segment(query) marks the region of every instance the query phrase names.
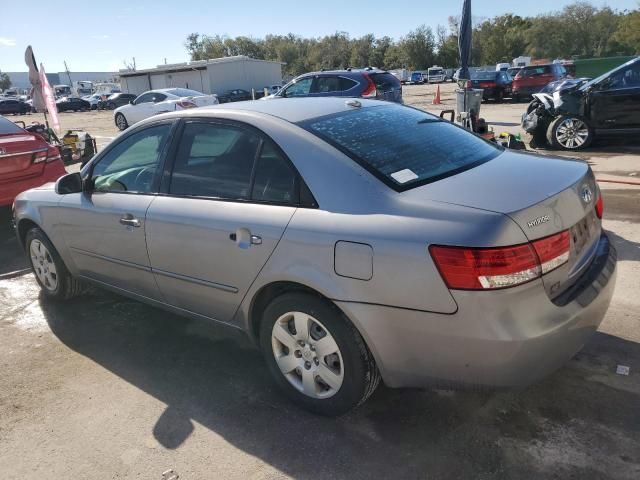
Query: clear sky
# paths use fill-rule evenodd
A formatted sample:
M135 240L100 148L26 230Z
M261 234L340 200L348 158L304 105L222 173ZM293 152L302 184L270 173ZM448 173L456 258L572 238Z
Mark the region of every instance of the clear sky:
M241 35L261 37L268 33L283 34L291 32L305 37L318 36L344 30L354 37L370 33L398 38L423 23L433 27L439 24L446 25L448 16L460 14L462 0L324 0L320 2L245 0L240 1L190 0L155 1L149 0L110 0L106 2L58 2L31 0L23 13L3 17L0 21L0 71L25 71L24 51L28 43L32 45L38 63L42 62L48 72L62 71L65 59L71 71L113 71L123 68L123 60L135 57L138 68L148 68L164 62L173 63L189 60L184 45L187 34L194 32L234 36ZM505 13L514 13L525 16L557 11L573 0L472 0L473 17L490 17ZM638 0L593 0L592 4L599 7L607 5L618 10L638 8Z

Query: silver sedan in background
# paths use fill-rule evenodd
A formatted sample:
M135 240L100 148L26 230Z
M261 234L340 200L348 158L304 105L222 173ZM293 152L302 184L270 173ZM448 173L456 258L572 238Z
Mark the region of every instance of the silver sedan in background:
M332 98L302 98L271 102L248 102L186 110L152 117L125 131L80 171L50 185L23 193L14 201L17 231L45 297L61 301L82 293L86 281L183 315L208 318L244 330L262 349L271 374L286 394L311 411L336 416L365 401L382 379L389 387L519 387L546 376L581 349L603 319L615 285L615 251L601 227L602 199L590 167L585 162L510 152L430 114L408 107L379 101Z

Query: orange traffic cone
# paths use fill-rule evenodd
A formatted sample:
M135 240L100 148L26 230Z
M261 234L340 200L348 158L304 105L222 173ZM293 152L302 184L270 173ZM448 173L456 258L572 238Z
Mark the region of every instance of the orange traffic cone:
M440 97L440 88L438 84L436 94L432 102L433 105L439 105L442 103Z

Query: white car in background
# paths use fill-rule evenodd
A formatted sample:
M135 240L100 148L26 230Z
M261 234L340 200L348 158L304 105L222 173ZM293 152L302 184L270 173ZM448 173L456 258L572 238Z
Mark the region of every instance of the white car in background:
M168 88L147 91L139 96L129 104L118 107L114 111L114 121L119 130L123 130L136 123L149 117L163 113L180 110L205 106L215 105L219 103L216 95L207 95L197 91L184 88Z
M94 110L98 108L98 104L101 100L103 95L95 93L93 94L80 97L90 103L91 109L92 110Z

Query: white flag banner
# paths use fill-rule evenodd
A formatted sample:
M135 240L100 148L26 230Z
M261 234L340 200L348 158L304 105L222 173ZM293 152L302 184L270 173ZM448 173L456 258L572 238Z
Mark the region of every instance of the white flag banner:
M61 130L55 98L54 92L47 79L43 65L41 62L39 73L42 86L42 93L44 98L44 102L49 113L54 131L59 135L61 135Z

